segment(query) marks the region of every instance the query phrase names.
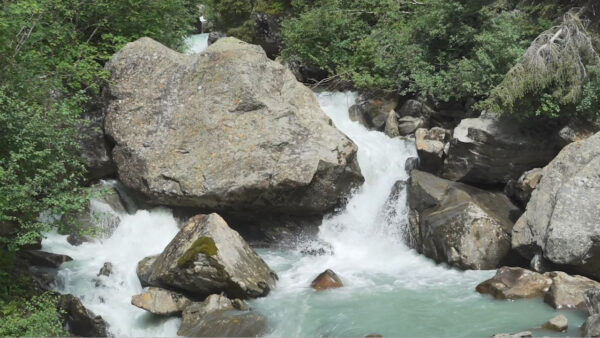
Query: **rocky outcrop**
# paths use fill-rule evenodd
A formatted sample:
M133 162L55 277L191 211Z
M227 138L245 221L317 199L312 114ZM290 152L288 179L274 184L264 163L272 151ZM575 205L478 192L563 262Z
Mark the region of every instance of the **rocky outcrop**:
M269 58L274 59L279 55L283 40L281 36L281 18L267 13L254 13L253 17L255 24L255 33L253 39L253 43L260 45L264 50L266 54Z
M384 133L388 136L392 138L400 136L399 123L396 112L394 110L390 110L386 119L384 131Z
M585 277L576 275L572 276L562 272L557 271L544 274L552 278L552 284L549 290L544 297L545 302L557 309L571 309L586 310L586 305L585 294L587 290L595 288L600 288L600 283Z
M86 178L90 181L111 176L116 175L117 169L111 157L111 148L105 137L103 129L103 118L102 114L96 112L85 116L79 129L79 136L80 154L87 169Z
M452 180L484 185L504 184L511 179L516 179L525 171L546 165L558 153L559 147L558 143L548 138L548 131L544 130L539 127L521 126L515 122L499 118L491 114L483 114L478 118L463 119L454 130L450 144L449 153L444 166L443 177Z
M210 214L191 217L182 229L148 268L152 258L145 259L138 266L138 274L143 283L155 286L186 291L199 297L224 292L227 296L245 299L266 296L275 285L276 275L256 253L241 237L237 232L229 228L226 222L218 214ZM151 271L148 277L147 270Z
M73 259L67 255L57 254L52 253L43 251L33 250L22 250L18 252L19 257L25 260L30 264L36 266L52 268L57 268L61 265L66 262L72 261Z
M542 328L552 331L559 332L563 332L567 330L568 328L568 319L563 315L557 315L542 325Z
M543 169L542 177L537 187L533 192L526 211L517 222L513 230L512 245L523 257L530 258L539 253L551 263L567 266L581 274L595 278L600 278L600 178L600 132L584 141L576 142L566 146L553 161Z
M232 301L226 297L214 294L207 297L203 303L194 303L186 308L183 312L182 319L182 325L177 334L183 336L224 337L255 337L264 334L266 330L266 318L258 313L253 311L248 311L247 306L242 302L238 300Z
M450 131L438 127L434 127L429 130L421 128L416 130L415 135L415 139L417 151L419 158L419 169L423 171L437 175L441 172L445 155L446 146L450 136Z
M494 277L481 283L476 287L476 291L483 294L489 294L498 299L512 299L535 298L542 298L550 288L552 281L550 277L531 271L522 268L512 267L501 267L496 273Z
M504 192L510 197L517 203L521 206L525 207L529 200L533 191L539 183L543 174L543 170L539 168L535 168L524 173L520 176L518 180L510 179L505 187Z
M92 312L83 306L80 300L76 297L70 294L60 296L58 307L64 312L64 318L66 330L76 336L91 337L107 337L108 335L107 328L108 326L101 316L97 316Z
M582 335L585 337L600 337L600 289L591 289L585 292L585 296L586 304L589 316L585 322L582 327Z
M446 180L418 170L413 170L408 187L409 214L411 244L420 252L438 262L446 262L454 266L465 269L490 269L498 267L510 252L510 236L515 219L519 216L520 211L504 194L485 191L467 185Z
M349 108L349 114L351 119L364 125L368 129L383 131L390 113L398 104L397 98L393 97L382 96L366 97L362 96L357 99L357 103Z
M207 210L245 213L322 214L334 208L352 189L363 181L356 159L356 145L332 125L331 120L323 113L311 90L296 81L291 72L278 63L268 59L261 48L232 38L222 38L200 54L186 55L175 52L148 38L142 38L127 45L111 58L106 67L112 76L106 95L108 102L106 110L105 131L114 142L113 157L123 184L142 194L149 203L200 208Z
M192 301L183 294L163 289L162 288L150 287L144 293L132 296L131 304L147 311L155 314L168 316L179 315L182 313L185 308L191 305Z
M336 273L329 269L327 269L316 277L311 283L311 288L312 288L318 291L334 288L339 288L343 286L342 280L338 277Z
M570 123L559 130L558 135L560 142L564 145L570 144L570 143L584 140L590 137L599 131L600 131L600 124L592 122L586 121L571 121Z
M136 268L136 272L137 276L141 283L142 287L151 286L150 280L152 272L152 267L154 263L158 257L158 255L153 256L149 256L144 258L139 262Z

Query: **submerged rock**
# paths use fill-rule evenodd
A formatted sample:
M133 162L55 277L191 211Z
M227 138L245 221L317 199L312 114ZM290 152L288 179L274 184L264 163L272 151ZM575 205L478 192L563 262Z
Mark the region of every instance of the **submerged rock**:
M526 211L516 223L512 235L512 246L524 257L531 258L536 254L541 253L545 259L552 263L569 267L581 274L596 278L600 278L600 218L600 143L600 132L584 141L572 143L564 148L550 164L544 168L542 178L532 194Z
M160 288L150 287L144 293L132 296L131 304L155 314L169 316L181 314L185 308L189 306L192 302L191 300L182 294Z
M209 296L202 303L194 303L186 308L183 312L182 317L182 324L177 335L186 336L230 337L255 337L264 334L266 330L266 318L257 312L247 310L247 305L239 300L232 301L226 297L214 294Z
M525 171L546 165L558 153L559 147L558 143L548 138L548 131L532 127L519 127L514 121L504 120L490 114L484 114L480 117L463 119L454 130L450 144L449 153L444 166L443 176L447 179L485 185L504 184L511 179L516 179Z
M512 334L506 333L501 333L493 335L492 338L527 338L532 337L532 332L530 331L523 331L521 332L516 333Z
M552 285L545 297L544 301L557 309L571 309L586 310L586 305L585 294L587 290L595 288L600 288L600 283L582 276L571 276L563 272L555 272L547 273L546 275L552 278Z
M311 283L311 288L312 288L318 291L334 288L339 288L343 286L342 280L338 277L336 273L329 269L327 269L316 277Z
M76 297L70 294L65 295L60 295L59 308L64 311L64 317L66 330L76 336L91 337L107 337L108 334L107 329L108 326L101 316L97 316L92 312L83 306L80 300Z
M297 81L289 70L278 63L268 59L261 48L232 38L221 38L200 54L188 55L180 54L148 38L142 38L127 45L111 58L106 67L112 76L107 92L108 103L105 124L106 132L115 143L113 158L118 168L120 178L127 187L142 194L149 203L173 206L194 207L210 210L253 214L262 213L272 214L321 215L335 208L352 189L364 181L356 159L357 146L338 130L320 108L312 91Z
M102 275L108 277L112 272L113 267L112 263L108 262L104 262L103 266L99 271L97 275L98 277Z
M567 330L568 328L568 319L563 315L557 315L542 325L542 328L553 331L558 332L563 332Z
M408 187L408 198L410 209L409 221L410 245L425 255L439 262L446 262L454 266L465 269L490 269L497 268L510 252L510 236L515 219L519 216L520 210L503 194L486 191L460 183L452 182L418 170L413 170Z
M266 296L276 283L276 275L236 231L232 230L218 214L213 213L209 215L198 215L189 219L186 224L153 263L150 268L151 272L149 276L146 274L151 257L138 264L138 275L149 284L155 286L184 290L194 295L205 296L215 293L225 292L228 296L245 299Z
M497 271L495 276L481 283L476 287L476 291L483 294L489 294L498 299L542 298L549 289L552 284L552 279L549 277L536 272L530 271L522 268L512 267L502 267Z

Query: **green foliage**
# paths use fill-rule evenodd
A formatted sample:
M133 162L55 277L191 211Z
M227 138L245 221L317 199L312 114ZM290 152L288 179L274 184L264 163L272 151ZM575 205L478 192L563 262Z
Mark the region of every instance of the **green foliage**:
M0 316L2 319L0 322L0 336L65 336L67 335L62 326L61 312L57 311L58 298L55 294L49 293L45 293L28 299L17 299L5 304L0 304Z
M206 9L205 17L215 23L217 27L229 36L235 37L247 42L252 43L256 27L255 22L252 17L252 13L266 13L271 15L280 16L290 9L291 5L290 0L201 0L201 3L205 5Z
M90 1L68 0L7 0L0 7L0 131L0 223L19 223L16 238L0 237L0 244L8 243L13 249L38 237L40 232L48 229L50 225L37 219L41 211L59 214L81 209L88 200L79 190L84 170L78 155L77 129L85 122L80 118L98 94L108 75L103 68L105 61L126 43L142 36L149 36L173 48L183 47L183 37L191 31L194 20L195 3L191 0L148 1L144 0L106 0Z
M588 69L590 80L583 86L582 93L582 98L576 108L577 113L581 116L593 120L600 121L600 66L590 66Z
M596 66L600 63L600 58L594 48L592 39L586 29L586 22L580 18L579 13L571 11L565 15L560 25L554 27L544 32L533 41L519 62L506 75L501 83L491 91L489 98L479 105L483 108L495 111L513 113L517 114L522 117L527 117L533 114L555 118L572 114L576 105L581 101L584 87L589 79L588 68Z
M475 1L459 0L448 1L428 0L418 2L389 0L327 0L316 2L296 0L293 4L301 14L284 22L282 31L285 44L283 57L298 57L305 62L318 66L346 80L352 81L357 87L393 90L406 94L424 94L443 101L464 99L471 96L482 96L492 87L500 82L503 76L523 53L529 42L547 23L529 17L509 6L500 6L484 0Z

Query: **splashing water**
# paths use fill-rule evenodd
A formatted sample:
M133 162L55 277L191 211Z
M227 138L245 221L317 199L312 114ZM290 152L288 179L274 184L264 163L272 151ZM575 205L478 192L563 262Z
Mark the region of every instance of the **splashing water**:
M203 52L208 46L208 41L209 33L198 34L192 35L185 39L184 43L186 47L186 54L195 54Z
M351 138L358 146L358 160L366 182L351 197L341 211L325 218L320 228L319 243L329 243L334 254L318 256L303 255L299 251L257 250L280 278L277 287L268 297L251 301L250 305L267 316L271 334L275 336L362 336L373 333L397 336L487 336L499 332L514 332L533 329L556 314L540 300L527 300L512 302L495 301L474 292L476 284L493 275L493 271L459 271L434 263L406 247L401 240L406 223L407 210L404 192L392 203L385 203L395 182L409 178L404 169L406 159L415 155L414 143L397 138L392 140L382 133L368 130L348 118L348 109L356 99L353 93L323 93L316 95L323 109L339 129ZM71 293L82 298L84 305L109 322L111 333L118 336L175 336L181 320L152 315L130 304L131 296L143 290L135 272L138 261L149 255L160 253L179 230L170 210L159 208L151 211L141 210L132 215L123 215L120 224L109 238L75 247L66 242L66 237L52 232L43 242L43 250L70 255L75 260L63 264L58 272L57 290L62 293ZM309 288L311 279L329 267L341 277L345 286L339 289L316 292ZM564 334L578 335L577 327L584 319L584 315L576 312L565 312L570 322L570 331ZM111 276L96 276L105 261L114 264ZM550 332L539 332L544 335L554 334Z

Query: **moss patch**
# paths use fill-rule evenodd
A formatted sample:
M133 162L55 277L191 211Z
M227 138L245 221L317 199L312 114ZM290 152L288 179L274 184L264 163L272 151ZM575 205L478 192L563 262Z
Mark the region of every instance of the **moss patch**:
M218 253L218 249L215 244L214 240L210 237L203 236L194 241L190 248L185 251L182 256L178 259L177 264L178 267L183 267L188 265L194 258L197 254L202 253L210 256L214 256Z

